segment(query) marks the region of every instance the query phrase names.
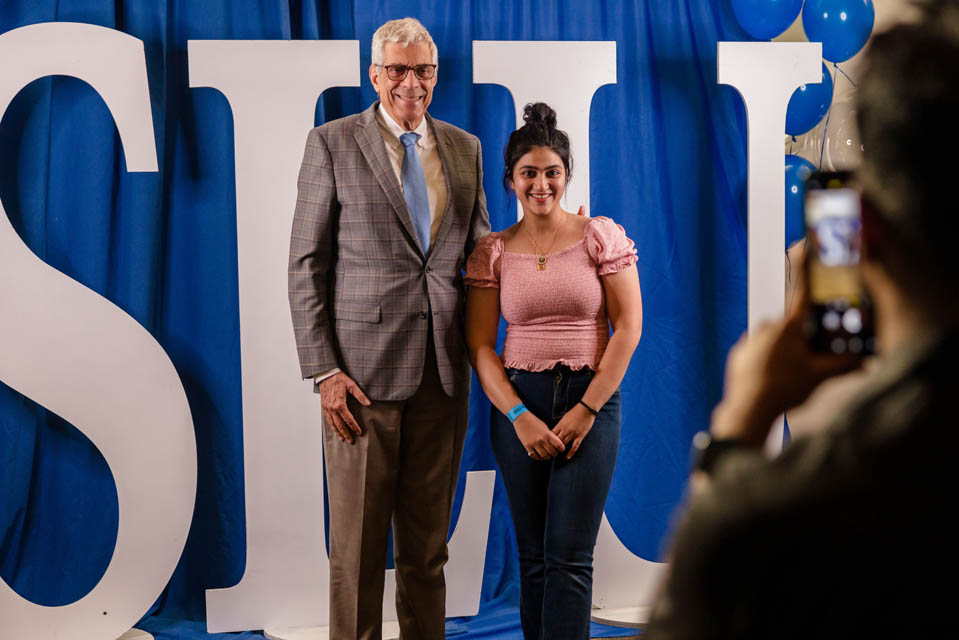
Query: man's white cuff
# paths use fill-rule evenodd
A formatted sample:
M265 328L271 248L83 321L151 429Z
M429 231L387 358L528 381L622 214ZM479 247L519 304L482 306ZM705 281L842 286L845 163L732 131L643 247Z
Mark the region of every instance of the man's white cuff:
M341 369L337 367L323 372L315 375L313 377L314 384L318 384L324 380L336 374L341 372Z

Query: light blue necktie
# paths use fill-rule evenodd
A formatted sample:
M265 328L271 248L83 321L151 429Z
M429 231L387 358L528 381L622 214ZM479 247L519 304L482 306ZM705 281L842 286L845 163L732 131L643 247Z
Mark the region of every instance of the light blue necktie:
M401 173L404 194L421 247L425 256L429 254L431 218L425 178L420 159L415 146L420 135L414 132L406 132L399 137L404 146L405 150Z

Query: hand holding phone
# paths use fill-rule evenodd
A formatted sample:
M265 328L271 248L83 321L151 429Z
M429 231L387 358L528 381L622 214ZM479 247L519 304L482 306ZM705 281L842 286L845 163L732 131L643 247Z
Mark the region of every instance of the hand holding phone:
M859 268L861 240L861 202L858 192L849 185L850 172L813 172L806 181L805 214L808 242L808 254L805 262L806 276L810 304L806 322L806 333L813 349L821 353L864 355L876 352L872 304L863 284Z

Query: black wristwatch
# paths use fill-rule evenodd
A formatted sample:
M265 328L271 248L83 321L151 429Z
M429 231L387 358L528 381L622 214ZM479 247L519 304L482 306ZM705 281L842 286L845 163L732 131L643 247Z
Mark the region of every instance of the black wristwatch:
M693 470L704 472L708 474L712 472L718 460L728 451L740 449L746 446L744 440L737 438L715 438L707 431L700 431L693 436L692 449Z

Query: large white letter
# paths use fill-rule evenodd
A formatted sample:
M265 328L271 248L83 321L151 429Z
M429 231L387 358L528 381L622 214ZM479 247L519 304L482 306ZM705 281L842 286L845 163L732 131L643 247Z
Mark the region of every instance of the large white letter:
M473 41L474 83L498 84L506 87L513 97L518 127L523 124L523 108L528 103L540 101L548 103L557 113L559 126L568 133L573 153L578 160L574 176L565 195L567 206L575 209L584 204L588 215L590 210L589 131L590 106L596 90L603 85L616 83L616 42L538 41ZM548 60L550 68L558 69L556 76L551 78L544 65L539 63L517 64L519 60L528 61ZM518 205L518 217L522 215Z
M245 575L235 587L207 591L207 627L210 632L239 631L277 625L304 626L326 623L328 604L328 561L324 546L323 474L320 400L300 378L287 298L287 266L298 171L308 131L312 128L317 99L326 88L359 85L358 41L189 41L190 87L212 87L226 95L234 116L238 266L241 347L243 430L247 550Z
M184 546L192 516L196 486L196 454L192 418L179 377L162 348L147 331L114 304L43 263L23 244L0 206L0 380L76 425L99 449L111 469L118 490L119 522L115 550L103 578L86 596L71 604L52 608L31 603L0 581L0 636L7 638L65 638L99 640L116 637L131 627L156 599L171 576ZM103 98L117 124L129 171L157 171L157 165L143 46L142 41L116 31L87 24L47 23L23 27L0 35L0 117L20 90L33 80L51 75L69 75L88 82Z
M747 111L748 151L748 324L750 330L763 321L781 317L784 310L785 272L784 248L785 238L785 179L782 143L788 101L798 85L821 82L821 43L719 42L717 55L718 83L733 86L742 96Z
M789 99L799 85L821 82L821 43L719 42L717 55L718 83L732 85L741 95L746 106L748 138L747 291L747 307L748 325L750 332L763 321L781 317L784 311L785 299L785 178L782 142ZM767 441L768 450L775 452L782 448L783 422L780 416Z

